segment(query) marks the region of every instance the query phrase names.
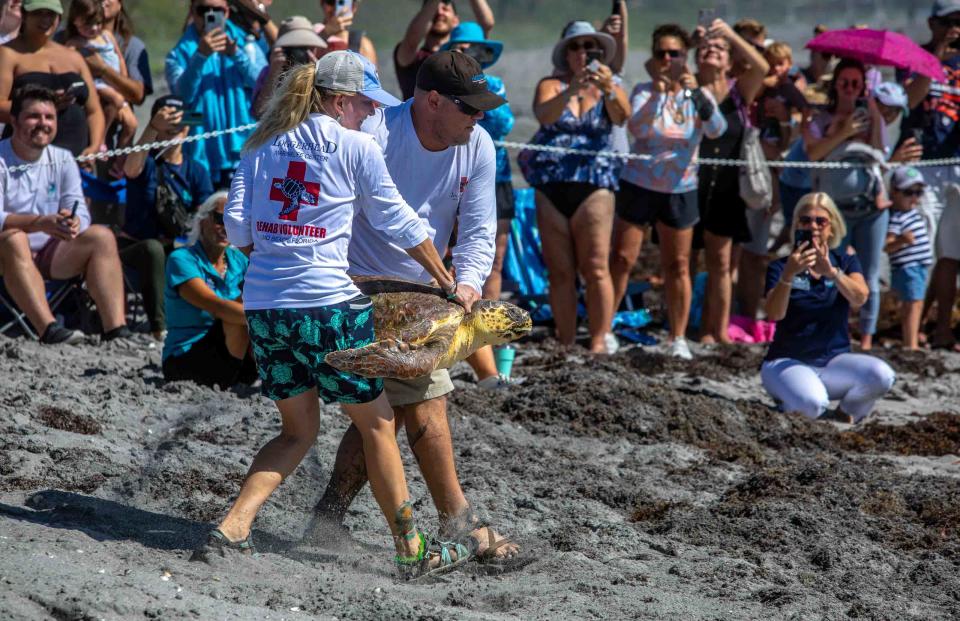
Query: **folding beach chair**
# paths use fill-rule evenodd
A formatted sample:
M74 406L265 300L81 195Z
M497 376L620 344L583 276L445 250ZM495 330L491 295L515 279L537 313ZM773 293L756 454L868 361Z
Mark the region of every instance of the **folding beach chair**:
M0 311L0 321L6 321L0 327L0 334L7 336L15 336L19 332L34 340L38 340L39 338L23 312L17 307L0 279L0 303L3 307ZM69 298L80 290L81 281L76 279L69 280L45 281L47 301L51 311L55 314L58 308Z

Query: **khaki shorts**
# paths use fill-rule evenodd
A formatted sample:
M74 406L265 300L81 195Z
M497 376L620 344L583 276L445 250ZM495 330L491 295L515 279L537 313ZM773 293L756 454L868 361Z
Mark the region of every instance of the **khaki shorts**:
M443 396L453 391L454 387L446 368L432 372L430 375L407 380L391 379L383 379L385 393L391 406L396 407L414 404Z

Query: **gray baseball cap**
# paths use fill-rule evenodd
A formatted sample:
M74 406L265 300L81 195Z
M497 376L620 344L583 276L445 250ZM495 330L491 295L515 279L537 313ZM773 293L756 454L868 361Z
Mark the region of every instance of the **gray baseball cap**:
M354 54L346 50L339 50L326 54L318 60L315 66L316 70L315 85L322 88L339 91L358 93L364 90L364 65Z
M906 166L900 166L894 172L891 178L891 186L898 190L903 190L916 185L925 186L925 181L923 175L917 168Z
M960 0L936 0L933 5L931 12L931 17L943 17L956 12L960 12Z

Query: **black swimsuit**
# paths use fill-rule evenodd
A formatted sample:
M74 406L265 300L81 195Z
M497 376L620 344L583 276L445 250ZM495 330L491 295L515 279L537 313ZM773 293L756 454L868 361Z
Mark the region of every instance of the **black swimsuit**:
M81 74L74 72L67 72L58 74L41 72L28 72L15 77L11 91L11 98L18 89L29 84L34 84L54 90L68 91L76 84L76 102L57 112L58 127L54 145L68 150L76 157L91 144L85 104L90 94ZM12 135L12 128L9 124L1 137L6 138Z
M704 248L703 232L707 231L718 236L732 238L734 243L745 243L751 241L751 235L746 216L746 205L740 196L738 172L736 168L701 164L699 171L698 196L700 219L694 233L693 248ZM739 159L745 127L732 91L718 106L727 123L727 130L716 139L704 138L701 143L699 153L700 157Z

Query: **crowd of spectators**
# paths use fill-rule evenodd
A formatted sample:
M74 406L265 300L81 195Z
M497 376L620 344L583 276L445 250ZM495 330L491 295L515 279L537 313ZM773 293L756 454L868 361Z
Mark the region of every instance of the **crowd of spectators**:
M519 152L519 172L533 190L556 338L565 346L578 339L578 302L582 288L589 350L612 354L620 345L611 328L648 237L659 247L667 355L692 359L688 337L708 346L738 340L741 326L762 319L779 323L763 377L768 390L787 407L821 417L828 397L842 401L838 419L859 417L892 380L892 371L868 364L872 390L851 395L824 370L840 356L853 367L844 318L853 311L861 351L875 347L886 289L897 297L903 347L958 348L952 325L960 263L960 165L911 167L917 160L960 157L960 113L955 92L960 86L960 0L935 0L927 23L931 34L923 48L940 59L946 77L942 80L865 65L857 60L811 51L808 67L797 66L794 51L754 19L727 22L708 11L693 29L674 23L655 26L645 67L627 67L627 4L620 1L600 27L578 19L567 23L551 52L552 71L536 84L531 110L539 126L531 145L608 152L600 157L532 148ZM142 294L149 332L164 343L164 371L170 377L224 384L241 377L251 380L240 294L244 262L224 244L221 191L230 186L249 129L106 160L93 159L108 149L252 125L289 71L337 49L357 52L376 77L377 50L365 32L353 26L362 3L321 0L317 16L272 17L278 7L244 0L191 0L182 35L164 59L166 95L155 100L146 126L139 127L133 110L154 93L147 52L121 0L72 0L66 15L60 0L0 0L0 204L0 267L4 288L45 343L75 342L82 337L54 316L43 297L44 280L83 277L100 315L104 339L126 337L125 285ZM452 0L424 0L393 49L390 64L404 100L415 96L419 68L436 52L451 50L465 54L496 75L504 44L491 36L495 18L486 0L469 0L474 21L463 21ZM772 168L769 200L758 206L742 197L743 176L731 166L699 165L696 157L735 159L756 146L767 160L853 162L860 167L839 169ZM506 148L496 152L496 254L482 295L497 299L514 206L513 173ZM82 188L95 178L125 182L126 202L113 230L93 222ZM521 101L486 112L478 123L496 141L509 135ZM488 347L469 359L482 385L493 388L508 386ZM344 109L361 123L381 105L359 97ZM511 85L486 72L488 90L507 99ZM227 375L198 376L211 356L219 356ZM689 326L697 296L702 299L699 325ZM816 345L801 337L812 330L826 340ZM616 151L627 151L650 159L623 159ZM628 68L638 83L624 82Z

